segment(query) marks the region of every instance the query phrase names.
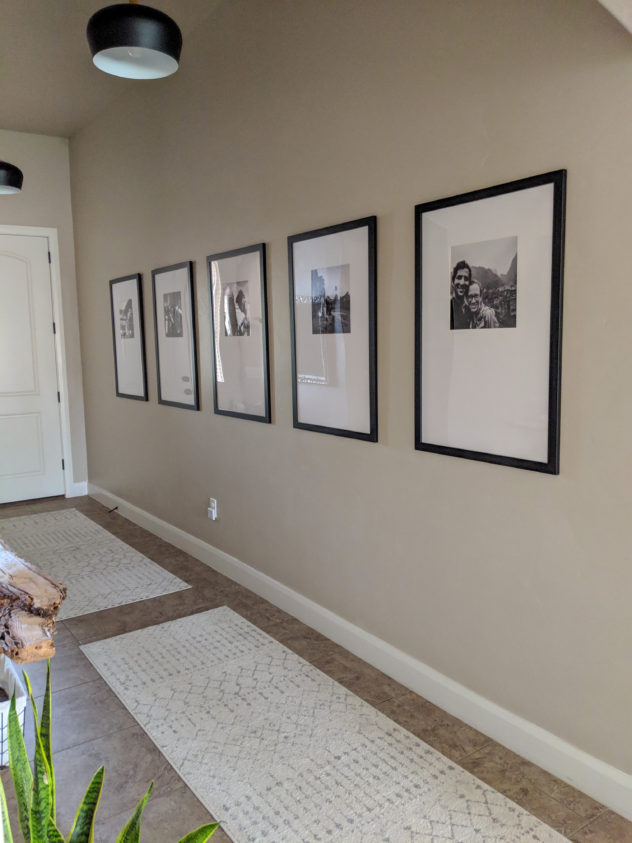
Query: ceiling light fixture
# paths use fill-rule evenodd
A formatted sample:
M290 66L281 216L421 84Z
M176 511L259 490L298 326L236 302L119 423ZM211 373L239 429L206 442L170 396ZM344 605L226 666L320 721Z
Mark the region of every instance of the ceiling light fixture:
M88 22L87 37L96 67L107 73L121 77L136 79L153 79L167 76L177 71L182 45L182 37L179 27L169 16L151 7L137 4L136 0L130 0L130 4L120 3L106 7L95 13Z
M21 192L23 181L23 173L19 168L9 163L0 161L0 194L15 194Z

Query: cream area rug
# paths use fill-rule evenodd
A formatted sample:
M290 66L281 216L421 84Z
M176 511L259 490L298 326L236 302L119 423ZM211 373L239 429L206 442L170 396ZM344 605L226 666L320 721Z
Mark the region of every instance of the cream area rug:
M74 509L68 509L0 520L0 536L15 553L67 587L68 593L57 617L61 620L182 590L191 587Z
M86 645L81 649L203 804L222 824L235 843L389 843L428 843L435 841L550 843L566 839L452 762L228 608L223 607Z

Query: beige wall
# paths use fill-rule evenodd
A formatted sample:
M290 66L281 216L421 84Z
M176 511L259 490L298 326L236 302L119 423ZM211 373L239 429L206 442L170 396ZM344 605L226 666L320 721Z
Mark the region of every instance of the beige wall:
M632 554L629 537L632 396L629 387L632 297L626 258L630 229L632 43L629 36L594 0L230 0L186 43L181 70L171 79L140 85L70 142L91 481L234 555L499 704L625 771L632 772L630 639L631 633ZM560 477L414 451L413 445L414 339L414 204L559 168L568 169L561 459ZM379 444L372 444L292 429L286 235L375 213L378 217ZM273 424L268 426L212 414L209 307L204 255L260 241L268 243ZM202 412L196 413L157 405L150 269L188 259L196 261ZM107 279L138 271L144 274L150 403L115 399ZM207 496L218 497L221 519L214 524L206 519Z
M72 451L73 479L75 483L86 483L87 470L81 359L79 332L69 168L69 141L63 138L0 130L0 159L19 166L24 174L24 185L21 194L3 198L0 204L0 224L52 228L57 229L59 246L65 350L68 381L71 447Z

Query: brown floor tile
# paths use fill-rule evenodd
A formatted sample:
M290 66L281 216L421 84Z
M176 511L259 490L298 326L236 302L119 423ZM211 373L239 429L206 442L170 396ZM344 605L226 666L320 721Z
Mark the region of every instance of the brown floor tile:
M603 806L571 788L495 742L491 740L486 746L461 761L461 765L474 775L508 797L562 834L567 836L586 824L587 818L595 818L604 810Z
M187 833L204 824L215 821L212 816L185 785L166 795L157 796L152 792L142 817L141 826L141 839L149 841L177 841ZM95 839L96 843L112 843L129 818L129 812L121 812L106 819L97 824ZM222 836L219 829L211 838L214 843L221 840ZM225 841L230 839L224 834Z
M53 713L52 728L52 739L53 749L57 752L93 739L102 737L132 726L136 722L104 681L100 678L53 693L52 704Z
M73 639L73 643L60 644L56 648L56 652L51 661L51 687L54 692L99 679L100 676L83 654ZM46 661L41 661L24 666L24 670L27 674L31 683L34 696L38 697L44 694L46 682Z
M569 839L574 843L632 843L632 822L611 811L606 811L602 816L570 835Z
M567 837L584 824L582 818L550 796L537 788L526 780L522 783L505 787L501 791L509 798L563 835Z
M607 810L604 806L554 776L514 753L494 741L490 741L486 746L463 761L462 765L475 775L503 792L503 788L511 787L512 791L524 787L530 789L535 788L551 797L579 817L583 824L596 818Z
M455 762L460 763L469 755L487 744L490 739L467 724L435 706L428 701L409 691L402 695L375 706L393 720Z
M337 653L320 658L312 659L311 663L365 701L374 706L391 699L410 693L408 689L393 679L341 647Z
M70 619L65 622L72 633L80 644L84 644L143 628L177 618L183 617L225 604L224 599L212 587L208 589L195 589L191 588L154 598Z
M241 592L236 592L227 598L226 605L257 627L270 634L270 629L288 620L291 616L256 595L255 595L245 589Z
M100 765L105 765L104 787L98 809L97 816L101 822L115 815L126 814L127 819L153 779L154 783L153 798L170 797L174 790L182 788L183 782L138 724L130 728L57 752L54 758L58 796L58 824L63 832L68 833L77 807L91 778ZM171 838L162 838L166 842Z
M306 660L311 662L324 659L341 649L323 635L294 618L271 623L265 631L281 643Z
M67 645L73 645L78 646L78 643L64 621L58 621L53 636L56 648Z
M382 712L416 735L419 730L426 732L442 724L450 715L427 700L408 690L407 693L377 706Z

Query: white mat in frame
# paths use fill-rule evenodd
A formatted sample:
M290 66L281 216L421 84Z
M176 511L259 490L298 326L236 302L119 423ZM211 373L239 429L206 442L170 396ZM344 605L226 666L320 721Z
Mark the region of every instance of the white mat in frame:
M487 841L552 843L566 839L521 808L462 769L231 610L223 607L83 646L84 653L208 810L219 819L235 843L316 843L321 840L342 843L429 843L433 841Z
M73 508L4 519L0 519L0 537L15 553L67 587L68 593L57 618L61 620L186 589L190 586L155 563Z

